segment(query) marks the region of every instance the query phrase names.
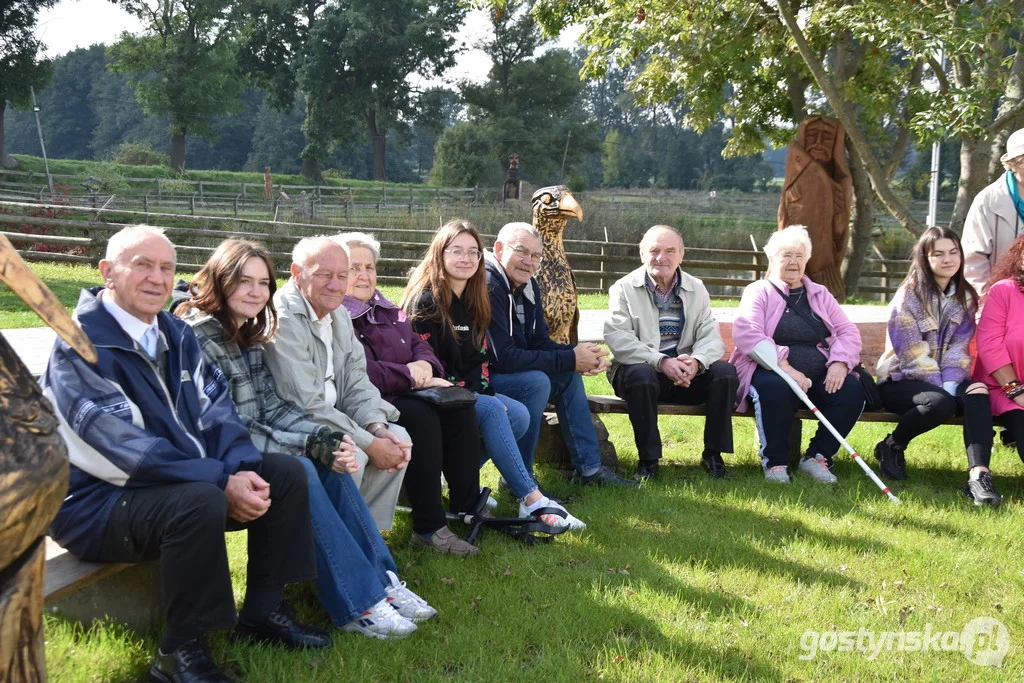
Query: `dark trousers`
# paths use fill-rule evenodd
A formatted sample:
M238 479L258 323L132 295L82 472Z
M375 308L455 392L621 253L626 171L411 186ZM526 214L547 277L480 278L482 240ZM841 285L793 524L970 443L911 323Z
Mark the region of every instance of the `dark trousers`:
M224 535L225 531L248 529L247 599L259 598L251 593L255 588L277 593L285 584L313 579L316 574L306 478L301 463L294 457L267 453L264 457L260 476L270 484L271 505L264 515L245 525L227 517L227 500L222 489L209 483L182 483L130 489L117 501L106 530L101 551L102 561L119 562L159 561L163 595L166 602L167 634L180 643L214 630L232 627L237 622Z
M662 457L662 443L658 426L658 402L692 405L705 404L706 416L704 434L705 451L733 453L732 416L738 384L735 367L724 361L716 361L703 373L693 379L689 387L676 387L668 377L646 364L621 365L614 373L612 384L615 394L625 400L636 443L639 461L656 461Z
M989 465L993 443L993 421L988 393L967 394L966 390L974 381L967 379L958 386L955 397L950 395L942 388L927 382L915 380L885 381L878 386L886 410L903 415L891 435L896 443L905 447L916 437L936 427L955 415L964 416L963 436L969 467Z
M755 370L751 383L754 414L761 445L760 453L763 467L788 466L789 443L790 431L795 414L804 404L784 380L774 372L760 367ZM834 393L827 393L822 380L814 381L806 395L844 439L853 427L862 412L864 404L864 392L856 376L848 375L840 389ZM818 428L807 449L807 453L813 455L819 454L831 461L840 446L839 442L820 422Z
M427 402L415 398L400 396L391 401L402 414L397 423L408 431L413 444L413 451L403 483L410 503L413 530L421 535L431 533L446 525L441 489L442 471L449 486L449 509L453 512L469 512L479 496L480 436L478 429L475 408L471 406L457 409L440 409Z
M1024 461L1024 410L1020 409L1015 409L1006 412L994 418L995 422L1008 430L1015 440L1019 457Z

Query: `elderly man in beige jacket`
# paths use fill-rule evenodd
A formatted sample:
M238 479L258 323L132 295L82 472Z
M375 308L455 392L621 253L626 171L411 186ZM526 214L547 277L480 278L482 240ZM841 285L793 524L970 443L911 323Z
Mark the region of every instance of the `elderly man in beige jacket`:
M279 394L301 406L317 421L350 436L358 447L357 455L361 468L352 475L378 527L386 530L392 527L395 507L411 451L408 432L392 422L400 417L397 409L383 399L366 374L365 352L354 334L351 318L341 305L346 292L349 264L344 249L327 236L302 239L293 250L290 279L274 296L279 325L276 336L265 348L265 361L274 378Z
M964 252L964 276L982 297L987 292L991 273L998 261L1020 235L1024 234L1024 128L1012 133L1007 140L1006 151L1000 160L1007 171L976 195L967 215L963 231L962 244Z
M604 337L614 357L608 376L616 395L626 401L639 457L638 479L656 477L662 452L657 407L659 401L692 405L707 404L702 466L714 479L727 476L721 452L733 452L732 415L738 383L735 367L722 360L726 348L710 307L710 297L702 282L680 268L685 253L682 235L669 225L658 225L649 229L640 242L640 254L644 264L612 285L609 298L610 316L604 326Z

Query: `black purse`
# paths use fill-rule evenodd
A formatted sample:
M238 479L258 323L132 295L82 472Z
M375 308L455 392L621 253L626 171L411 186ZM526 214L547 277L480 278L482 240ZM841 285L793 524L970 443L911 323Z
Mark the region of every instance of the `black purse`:
M476 394L465 387L457 386L447 386L445 387L428 387L408 392L404 395L432 404L439 409L454 409L467 407L475 405L477 398Z
M865 397L865 407L867 411L879 411L883 409L882 399L874 378L866 369L861 362L852 368L852 372L860 381ZM792 306L791 310L801 317L813 330L814 326L812 321L799 309ZM773 283L769 281L769 283L788 305L789 300L785 293ZM825 338L821 338L819 343L827 350L831 349Z

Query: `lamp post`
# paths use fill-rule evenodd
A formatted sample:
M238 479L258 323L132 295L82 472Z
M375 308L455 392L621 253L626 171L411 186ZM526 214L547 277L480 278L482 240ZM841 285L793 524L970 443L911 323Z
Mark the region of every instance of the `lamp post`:
M43 134L40 121L39 114L40 108L37 103L34 91L34 87L30 86L30 91L32 103L32 108L34 113L38 131L44 164L50 195L52 200L54 193L52 178L49 170Z

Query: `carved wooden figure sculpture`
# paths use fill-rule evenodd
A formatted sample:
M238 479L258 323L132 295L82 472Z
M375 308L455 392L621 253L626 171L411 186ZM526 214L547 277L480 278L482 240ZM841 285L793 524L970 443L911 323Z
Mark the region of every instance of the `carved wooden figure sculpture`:
M68 459L65 445L57 431L58 421L31 374L5 340L0 335L0 683L46 680L42 631L43 577L45 554L44 534L67 492L68 480ZM95 363L96 355L91 344L55 297L24 263L9 241L0 235L0 278L87 360Z
M533 226L541 234L543 241L543 261L536 276L542 294L545 317L551 339L561 344L577 344L579 313L575 280L566 257L562 234L571 215L582 221L583 215L581 208L567 187L559 185L540 188L532 195L533 217Z
M806 226L812 242L812 252L806 267L806 274L814 281L825 286L841 301L846 295L840 269L846 251L852 193L852 180L845 158L845 132L838 120L821 116L811 116L804 119L799 127L796 141L789 147L784 184L778 212L778 226L780 230L788 226L797 224Z
M520 158L518 154L510 154L508 158L509 166L506 171L505 180L503 188L503 200L507 200L511 199L518 200L520 197Z

